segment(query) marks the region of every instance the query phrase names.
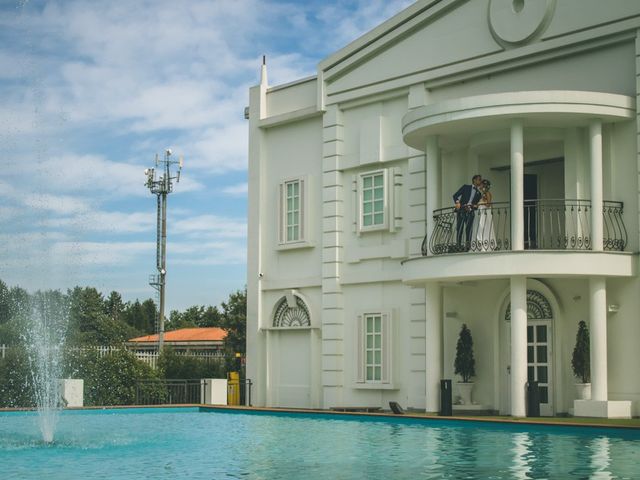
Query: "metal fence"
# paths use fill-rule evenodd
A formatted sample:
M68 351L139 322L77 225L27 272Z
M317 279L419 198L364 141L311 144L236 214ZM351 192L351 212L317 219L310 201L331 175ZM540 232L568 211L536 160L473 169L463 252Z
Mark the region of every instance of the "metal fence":
M490 205L472 209L456 209L451 206L433 211L434 229L425 236L422 246L422 254L426 256L430 252L434 255L463 252L487 252L511 250L511 204L507 202L497 202ZM525 201L523 214L524 230L524 248L530 250L590 250L592 245L591 232L591 200L553 199L545 200L537 199ZM628 235L623 219L623 202L603 201L603 235L604 251L623 251L627 245Z
M178 404L198 404L202 403L206 393L206 383L200 380L180 379L150 379L138 381L136 385L136 405L158 405L163 404L167 405Z
M191 379L148 379L136 381L136 405L142 405L203 404L207 395L207 384L205 380ZM239 383L228 382L227 387L227 405L234 405L251 406L251 396L252 380L243 378Z

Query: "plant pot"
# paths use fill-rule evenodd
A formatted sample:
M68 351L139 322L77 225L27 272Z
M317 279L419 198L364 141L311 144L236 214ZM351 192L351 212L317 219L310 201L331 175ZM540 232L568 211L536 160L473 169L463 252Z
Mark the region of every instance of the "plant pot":
M461 399L461 403L464 405L472 405L472 401L471 398L472 394L472 390L474 386L474 382L458 382L457 384Z
M589 383L583 383L585 384L579 383L581 384L577 383L575 384L576 390L576 395L578 400L590 400L591 398L591 384Z

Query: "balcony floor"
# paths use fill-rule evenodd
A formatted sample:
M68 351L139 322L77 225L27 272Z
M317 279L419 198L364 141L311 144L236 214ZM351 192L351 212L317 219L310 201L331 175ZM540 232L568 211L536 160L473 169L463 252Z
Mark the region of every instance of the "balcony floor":
M463 281L484 279L507 278L514 276L543 277L590 277L594 276L611 277L632 277L637 275L638 253L553 250L526 250L522 251L511 251L447 254L434 256L410 258L402 263L402 279L404 283L417 286L429 281Z

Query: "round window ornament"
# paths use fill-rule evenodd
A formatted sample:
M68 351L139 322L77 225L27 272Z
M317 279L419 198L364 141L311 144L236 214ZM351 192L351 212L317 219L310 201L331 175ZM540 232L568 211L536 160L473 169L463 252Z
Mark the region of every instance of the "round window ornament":
M544 32L552 19L555 8L556 0L490 0L488 12L489 25L494 38L504 46L514 46L527 43Z

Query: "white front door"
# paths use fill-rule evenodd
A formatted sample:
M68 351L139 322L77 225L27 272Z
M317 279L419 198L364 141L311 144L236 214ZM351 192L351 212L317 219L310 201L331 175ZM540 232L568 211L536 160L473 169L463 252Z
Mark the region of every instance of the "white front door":
M528 381L538 381L540 396L540 413L544 416L552 416L554 413L553 404L552 357L552 329L550 320L529 320L527 328L527 353Z

